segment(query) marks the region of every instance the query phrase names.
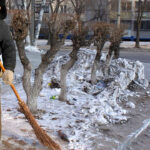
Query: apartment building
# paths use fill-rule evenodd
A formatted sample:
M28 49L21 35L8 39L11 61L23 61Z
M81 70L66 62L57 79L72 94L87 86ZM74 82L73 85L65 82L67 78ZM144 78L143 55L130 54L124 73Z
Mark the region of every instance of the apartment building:
M133 40L134 39L135 41L136 35L137 22L138 6L138 0L121 0L121 13L120 15L121 19L121 23L126 25L127 30L126 31L125 39L129 39ZM144 40L150 40L150 0L148 0L145 6L144 5L144 10L143 15L141 27L141 33L140 38ZM110 19L112 23L117 23L118 7L118 0L111 0L111 4Z

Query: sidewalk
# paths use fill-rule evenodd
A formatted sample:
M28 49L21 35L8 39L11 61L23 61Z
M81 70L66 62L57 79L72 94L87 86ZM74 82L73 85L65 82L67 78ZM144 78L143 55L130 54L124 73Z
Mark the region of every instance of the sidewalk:
M138 48L135 48L135 42L127 41L123 41L120 46L120 50L123 51L137 51L146 52L150 52L150 42L140 42L140 46L142 47ZM38 43L38 48L41 50L48 50L51 48L49 47L51 46L47 45L47 41L45 40L39 40ZM72 45L71 40L66 40L65 43L65 45L60 48L63 50L70 50L72 49ZM111 42L106 42L105 47L104 45L103 51L108 51L108 50L110 43ZM96 49L96 47L94 46L89 47L92 49ZM87 48L89 48L88 46Z

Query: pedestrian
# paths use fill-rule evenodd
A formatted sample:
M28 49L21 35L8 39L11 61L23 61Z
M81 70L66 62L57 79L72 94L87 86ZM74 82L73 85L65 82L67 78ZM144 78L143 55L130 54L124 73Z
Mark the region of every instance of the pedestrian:
M13 81L14 71L16 63L16 50L14 42L12 37L8 26L5 22L4 19L6 18L7 14L6 4L5 0L0 0L0 55L2 55L3 64L6 70L3 74L1 70L0 73L1 71L0 76L0 78L1 76L5 84L11 84Z

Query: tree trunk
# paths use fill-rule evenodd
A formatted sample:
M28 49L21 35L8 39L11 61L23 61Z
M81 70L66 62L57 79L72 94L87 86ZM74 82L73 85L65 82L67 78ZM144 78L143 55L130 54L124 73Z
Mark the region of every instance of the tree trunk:
M33 47L35 44L35 34L34 30L35 18L35 0L32 0L31 3L31 18L30 31L30 39L31 41L30 42Z
M142 5L141 7L142 3L141 0L139 0L138 3L138 10L137 23L136 37L136 43L135 47L138 48L140 48L139 40L140 38L140 32L141 26L142 12Z
M91 73L91 82L92 84L96 84L97 81L96 76L96 72L100 65L100 59L102 54L100 53L102 53L102 49L105 43L106 42L101 43L103 44L97 45L97 52L94 62Z
M42 89L43 81L43 75L45 72L49 64L51 63L55 56L57 52L57 50L53 48L52 48L43 56L42 61L41 63L35 71L34 84L33 84L31 92L32 92L31 97L33 102L34 102L33 106L31 103L33 109L35 106L36 108L35 110L37 111L37 104L36 106L37 99Z
M27 96L27 104L29 108L34 108L32 107L36 105L36 103L35 105L33 101L32 103L29 101L32 101L30 97L31 97L32 93L31 91L32 87L31 88L31 83L30 78L31 80L31 75L32 67L30 62L27 57L25 53L25 45L24 41L16 41L17 46L19 54L20 59L24 69L23 78L22 76L23 82L23 87ZM34 110L30 109L31 112L35 112L35 107Z
M33 113L31 114L36 114L37 112L37 97L35 97L31 94L33 93L29 93L25 94L27 95L27 103L29 110Z
M107 77L109 74L109 70L111 61L113 56L112 53L113 53L112 46L110 46L109 49L106 59L104 71L104 75Z
M141 21L139 19L137 25L136 39L136 43L135 47L138 48L140 48L140 35Z
M77 56L78 50L80 48L75 49L77 48L73 48L72 52L70 54L70 59L66 64L62 65L61 72L61 78L59 79L61 79L60 83L61 87L61 92L59 98L61 101L67 101L67 94L66 96L67 92L66 79L66 77L68 72L73 66L77 60Z
M30 15L31 17L30 12L28 7L30 7L30 5L29 3L27 7L27 3L28 2L24 1L25 9L27 12L27 17L29 22L31 19ZM25 41L26 45L31 45L31 38L30 29L29 27L28 34L26 37Z
M138 2L138 11L137 24L136 40L136 45L135 46L136 48L140 48L140 42L139 44L140 35L141 23L143 15L144 9L147 4L147 0L142 1L140 0Z
M38 97L40 92L42 88L43 79L43 75L45 72L48 66L51 62L55 56L57 52L54 48L52 48L43 56L42 61L38 68L35 71L35 78L33 86L31 86L31 80L30 82L31 77L31 73L32 69L31 64L26 55L24 49L25 45L24 41L19 41L15 42L17 43L18 50L21 62L22 63L24 68L23 81L23 87L27 96L27 104L29 108L32 113L36 113L37 111L37 97Z
M120 54L120 43L122 42L115 42L113 46L109 48L112 48L112 50L114 53L114 59L118 59Z
M96 58L94 61L94 63L92 68L91 77L91 82L92 84L96 84L97 81L96 77L96 73L98 66L100 62L100 60L99 62Z
M35 35L36 40L36 44L37 46L37 41L39 37L41 27L42 23L43 16L44 12L44 7L46 3L46 0L43 0L41 8L39 15L39 18L36 30Z

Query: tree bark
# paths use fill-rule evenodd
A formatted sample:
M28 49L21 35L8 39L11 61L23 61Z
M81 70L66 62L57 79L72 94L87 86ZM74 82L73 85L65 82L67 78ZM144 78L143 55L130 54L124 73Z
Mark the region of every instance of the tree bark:
M31 75L32 67L30 62L27 57L25 53L25 45L24 41L20 40L22 41L16 41L17 46L19 54L20 59L24 69L23 78L22 76L23 82L23 87L27 96L27 104L32 113L35 113L36 110L35 106L38 104L36 104L37 102L32 100L31 96L32 94L32 90L31 92L32 86L31 88L31 83L30 78L31 80Z
M34 97L38 97L40 92L42 89L43 79L43 75L45 72L48 66L51 62L55 56L57 52L57 50L53 48L52 48L43 56L41 64L39 66L35 71L35 78L33 86L32 92L34 96Z
M35 38L36 42L35 40L36 44L37 46L37 41L39 37L41 27L42 23L43 16L44 12L44 8L43 7L45 6L46 2L46 0L43 0L41 8L39 15L39 19L38 22L35 34L35 35L36 40Z
M98 44L97 47L97 52L94 62L91 73L91 82L92 84L96 84L97 80L96 77L96 72L99 67L100 69L99 65L100 67L100 59L102 54L100 53L102 53L102 49L104 46L105 42L102 42L102 44Z
M108 53L106 59L104 71L104 75L107 77L109 75L109 71L110 65L113 55L113 50L111 45L110 45Z
M50 35L48 35L47 45L50 45Z
M92 66L91 78L91 82L92 84L96 84L97 80L96 77L96 73L97 69L100 64L99 65L100 61L100 57L102 56L97 53L96 58L94 61L93 68Z
M31 75L32 67L30 62L27 57L25 53L25 45L24 41L17 41L16 43L17 45L20 58L21 62L23 65L24 69L24 73L22 78L23 80L23 87L27 96L27 104L29 108L32 113L36 113L37 111L37 97L38 97L40 92L42 88L43 79L43 75L45 72L48 66L51 62L55 56L57 52L57 50L53 48L50 50L43 56L42 61L38 68L35 71L35 76L33 86L31 84Z
M136 38L136 43L135 47L138 48L140 48L139 40L140 36L141 20L142 18L141 14L142 16L141 3L142 3L141 0L139 0L138 3L138 11L137 24Z
M31 18L30 31L30 39L31 41L30 42L33 47L35 44L35 34L34 30L35 20L35 0L32 0L31 3Z
M138 10L137 23L136 37L136 42L135 46L136 48L140 48L140 35L141 23L143 15L144 9L145 5L146 7L147 0L144 0L143 2L140 0L138 2Z
M72 52L70 54L70 59L66 64L62 65L61 72L61 78L59 79L61 79L60 83L61 87L61 92L59 97L60 101L67 101L67 94L66 96L67 92L66 78L67 74L69 71L73 66L77 60L78 47L77 49L75 48L73 48Z

